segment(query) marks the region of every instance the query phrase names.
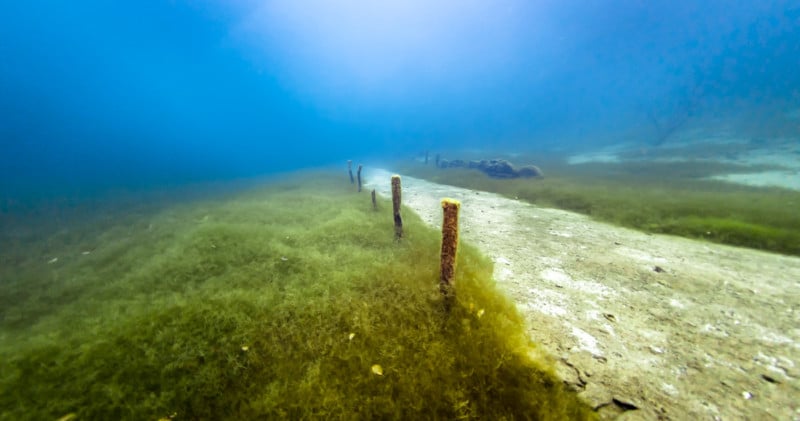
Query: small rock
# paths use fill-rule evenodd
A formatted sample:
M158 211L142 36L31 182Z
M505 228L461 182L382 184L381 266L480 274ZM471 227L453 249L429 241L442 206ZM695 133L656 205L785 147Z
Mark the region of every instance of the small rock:
M595 383L588 383L583 392L579 393L579 396L593 408L596 410L600 407L608 404L611 402L612 398L611 392L606 388Z
M761 377L764 380L770 383L778 384L781 382L768 374L762 374Z
M634 410L639 409L640 406L633 402L633 400L625 398L614 397L612 400L615 404L624 410Z
M655 266L653 270L658 273L662 273L666 272L666 270L659 266Z

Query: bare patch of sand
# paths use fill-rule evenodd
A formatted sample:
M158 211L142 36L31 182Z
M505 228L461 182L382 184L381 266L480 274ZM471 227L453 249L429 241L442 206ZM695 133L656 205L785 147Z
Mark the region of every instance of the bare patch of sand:
M800 190L800 169L796 170L774 171L765 171L754 173L748 173L728 174L710 177L713 179L740 184L761 187L779 187L796 190Z
M633 144L623 144L613 145L597 150L575 155L568 158L570 164L600 163L613 164L627 161L678 162L696 161L715 162L753 167L753 171L716 175L708 178L715 180L760 187L778 187L796 190L800 190L800 140L796 138L787 138L756 141L723 134L703 136L699 133L691 133L683 139L655 147L645 147ZM696 154L699 146L705 147L704 153ZM763 169L764 165L774 167L776 169Z
M511 296L527 320L529 336L553 357L560 376L605 418L628 417L647 419L799 419L800 411L800 259L676 237L647 234L594 221L583 215L540 207L495 195L403 177L403 203L434 228L441 225L441 197L452 197L462 201L461 238L476 246L495 261L494 276L501 288ZM385 196L390 196L390 173L376 169L366 169L366 185Z

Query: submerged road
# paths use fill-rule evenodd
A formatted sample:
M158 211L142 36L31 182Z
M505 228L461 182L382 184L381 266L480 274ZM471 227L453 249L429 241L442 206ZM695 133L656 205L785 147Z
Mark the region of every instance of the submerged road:
M684 419L800 419L800 258L779 255L665 235L652 235L595 221L586 216L570 212L543 208L494 194L437 184L403 175L403 203L433 227L441 227L441 198L449 197L461 200L461 239L476 246L494 261L494 276L500 288L511 297L525 317L530 337L553 357L559 375L606 419L618 417ZM383 169L365 168L366 188L390 198L390 173Z

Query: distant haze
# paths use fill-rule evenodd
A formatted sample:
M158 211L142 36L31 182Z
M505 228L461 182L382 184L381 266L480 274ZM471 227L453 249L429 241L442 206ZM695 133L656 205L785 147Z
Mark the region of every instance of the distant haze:
M121 186L230 178L330 163L357 156L409 156L421 150L459 147L525 149L592 145L607 134L646 124L648 110L667 110L691 99L697 115L713 108L715 115L739 108L800 107L800 6L797 1L567 0L382 0L151 1L121 2L89 0L75 2L30 0L0 4L0 194L27 188L49 188L63 184Z

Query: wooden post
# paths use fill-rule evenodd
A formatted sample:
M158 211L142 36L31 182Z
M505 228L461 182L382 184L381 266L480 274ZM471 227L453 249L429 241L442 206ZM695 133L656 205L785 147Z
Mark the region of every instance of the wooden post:
M455 266L457 253L458 239L458 218L460 207L460 202L454 199L444 198L441 203L443 210L442 239L441 252L440 290L445 298L445 307L449 310L451 302L455 294L454 284Z
M392 193L392 198L394 219L395 237L398 239L402 238L403 232L402 223L402 219L400 214L401 200L401 179L399 175L393 175L391 179Z
M371 197L373 206L373 210L377 210L376 191L374 188L371 192Z
M358 192L361 192L362 190L362 181L361 177L362 165L359 164L357 171L358 187Z
M348 171L351 183L352 184L354 184L354 179L352 171L352 162L353 161L349 160L347 162Z

